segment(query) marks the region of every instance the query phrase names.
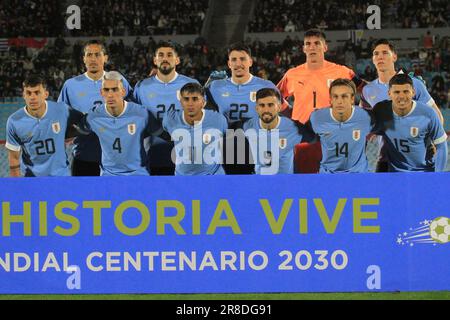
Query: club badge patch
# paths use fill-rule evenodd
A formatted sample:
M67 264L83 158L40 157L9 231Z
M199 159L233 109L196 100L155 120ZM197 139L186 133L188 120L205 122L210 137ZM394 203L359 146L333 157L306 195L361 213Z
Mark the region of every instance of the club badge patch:
M256 93L257 92L253 91L251 92L250 93L250 99L252 102L256 102Z
M361 136L360 130L353 130L352 135L354 141L359 141Z
M133 124L128 124L128 132L130 135L134 135L136 132L136 124L132 123Z
M279 141L279 146L281 149L285 149L287 145L287 139L285 138L280 138Z
M56 123L52 123L52 129L55 134L58 134L59 133L61 129L60 124L59 122L54 122Z
M411 127L410 129L410 133L412 137L417 137L419 132L419 131L418 127Z
M203 134L203 143L205 144L209 144L211 141L211 135L209 134Z

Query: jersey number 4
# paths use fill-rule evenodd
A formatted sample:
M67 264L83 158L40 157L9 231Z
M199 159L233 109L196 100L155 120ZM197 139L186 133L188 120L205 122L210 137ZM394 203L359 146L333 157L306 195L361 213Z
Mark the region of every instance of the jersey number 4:
M120 138L116 138L114 141L113 146L113 150L117 150L119 152L117 153L122 153L122 150Z

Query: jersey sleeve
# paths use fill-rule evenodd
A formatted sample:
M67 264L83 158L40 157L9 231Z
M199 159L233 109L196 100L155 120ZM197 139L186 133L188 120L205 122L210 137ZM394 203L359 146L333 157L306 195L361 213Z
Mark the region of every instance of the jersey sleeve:
M10 118L7 122L7 129L6 127L7 134L5 147L10 150L15 151L17 152L21 150L20 142L18 136L17 136L15 128Z
M447 136L442 125L439 120L437 114L433 111L434 112L430 112L431 116L431 120L429 126L430 137L435 145L437 145L443 143L447 141Z
M61 91L58 98L57 102L62 102L68 105L71 105L69 96L68 91L68 89L67 82L65 82Z
M135 86L133 92L133 98L134 102L138 104L143 105L141 97L142 92L142 86L141 88L142 82L143 81L139 81Z
M421 81L415 78L413 78L414 87L415 91L415 95L414 100L425 104L429 106L431 106L435 103L434 100L429 93L424 83Z
M157 136L161 135L163 131L163 127L161 124L153 114L150 110L147 110L148 118L148 122L147 129L148 127L148 132L150 135ZM166 118L165 116L164 119Z
M282 98L285 99L291 96L292 96L293 92L292 93L289 87L289 73L286 73L280 81L276 86L281 94Z
M228 123L227 119L223 115L219 113L220 117L221 126L220 129L223 134L224 135L225 135L228 128Z
M130 102L134 102L133 88L131 87L129 83L126 79L127 78L123 77L122 80L123 85L126 91L126 93L125 100Z

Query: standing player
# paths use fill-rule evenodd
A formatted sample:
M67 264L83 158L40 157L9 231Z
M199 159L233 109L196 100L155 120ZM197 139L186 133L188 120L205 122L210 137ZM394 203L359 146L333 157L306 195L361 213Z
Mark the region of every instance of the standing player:
M388 171L395 172L422 171L444 171L447 160L447 136L440 121L435 111L428 106L420 102L414 101L413 98L416 93L414 89L413 81L408 75L402 74L397 74L390 79L389 84L389 95L391 100L385 100L375 105L374 110L377 126L377 133L382 135L384 139L387 153L388 167ZM436 146L437 151L434 159L429 159L427 155L427 148L432 143ZM387 121L379 121L385 112L385 110L389 110L393 115L391 120Z
M389 90L389 82L397 73L395 69L395 63L397 60L397 55L395 46L386 39L380 39L375 41L372 47L372 61L377 71L378 78L366 85L364 87L362 91L361 104L365 109L371 109L379 102L390 99ZM428 92L423 82L417 78L413 77L412 80L415 93L413 100L432 107L436 112L442 124L443 122L443 117L441 112L433 99ZM379 139L379 157L376 168L376 172L385 172L388 170L387 161L382 139Z
M136 175L150 175L146 168L147 162L147 157L144 148L144 138L151 134L160 134L162 130L159 124L147 108L134 103L125 101L126 91L123 85L123 78L121 74L115 71L105 73L102 82L101 93L105 103L94 107L86 116L82 129L88 131L94 131L99 138L102 152L101 165L101 176Z
M253 118L244 123L244 129L249 142L255 163L255 170L256 174L285 174L294 173L294 146L300 142L313 139L313 135L307 131L305 127L297 123L286 117L278 116L281 109L281 97L279 91L273 88L264 88L257 91L256 96L256 110L258 114L258 118Z
M176 67L180 62L179 54L175 45L169 42L160 42L157 46L154 53L153 63L157 68L156 74L137 83L134 90L134 98L137 103L150 107L152 112L157 119L162 122L167 112L171 110L181 110L180 97L179 93L182 86L191 82L197 82L197 80L181 75L176 72ZM173 143L161 139L157 137L152 137L150 143L149 156L150 172L155 175L173 175L175 167L171 159L171 152L173 148Z
M216 109L226 117L231 128L235 129L242 128L242 124L246 121L250 119L258 116L256 109L256 93L259 89L266 88L273 88L277 90L275 85L270 81L254 76L250 72L253 62L250 48L244 44L238 43L231 45L228 49L228 66L231 72L231 78L212 81L207 91L208 103ZM234 154L234 159L230 159L234 164L243 162L243 159L247 161L247 165L225 165L226 174L238 174L253 173L253 165L249 165L247 159L249 152L248 145L243 146L244 136L239 136L238 130L233 137L227 138L226 145L231 146L229 151L225 146L226 153ZM234 150L230 149L234 146Z
M320 30L312 29L305 32L304 39L303 51L306 55L306 63L288 70L277 86L282 94L282 98L287 99L294 98L293 102L292 119L304 124L308 121L313 110L326 107L330 105L329 88L332 81L338 78L351 79L359 86L361 81L355 77L355 73L350 69L342 65L335 64L325 60L325 53L328 49L325 34ZM297 172L306 173L315 173L319 171L319 164L321 157L320 142L312 144L302 144L296 147L296 156Z
M222 114L211 110L205 110L204 90L200 84L196 83L186 83L180 90L180 94L182 107L182 111L173 109L167 112L163 121L163 127L171 136L175 143L175 160L176 164L175 175L210 175L225 174L221 164L222 162L222 157L221 153L223 137L228 127L226 119Z
M104 45L97 40L91 40L85 44L83 51L83 60L87 71L83 74L67 80L64 84L57 102L63 102L83 113L87 113L94 105L101 105L103 102L101 94L101 90L102 80L105 73L104 66L108 60L108 56ZM72 176L98 176L100 173L100 164L101 152L98 137L92 133L86 136L82 135L75 138L74 142L72 172ZM131 89L126 79L124 77L122 81L128 96Z
M16 177L22 174L26 177L43 176L70 176L68 159L65 150L65 138L67 129L81 118L82 114L72 109L64 103L57 103L46 100L49 94L44 80L37 76L29 76L23 83L23 97L27 105L10 116L7 121L7 136L6 147L9 152L9 159L10 175Z
M320 138L322 153L322 159L320 165L320 173L337 173L368 172L368 164L365 151L366 143L366 136L371 132L371 118L367 111L355 105L356 87L352 81L347 79L335 79L330 86L331 108L324 108L314 111L311 115L311 122L312 128Z

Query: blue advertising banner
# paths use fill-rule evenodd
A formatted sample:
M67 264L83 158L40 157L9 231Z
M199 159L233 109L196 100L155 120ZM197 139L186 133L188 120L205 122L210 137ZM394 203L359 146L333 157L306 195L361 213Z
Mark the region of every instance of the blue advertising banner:
M411 174L297 175L259 176L53 178L0 179L1 201L0 293L216 293L261 292L334 292L450 290L450 220L449 173Z

